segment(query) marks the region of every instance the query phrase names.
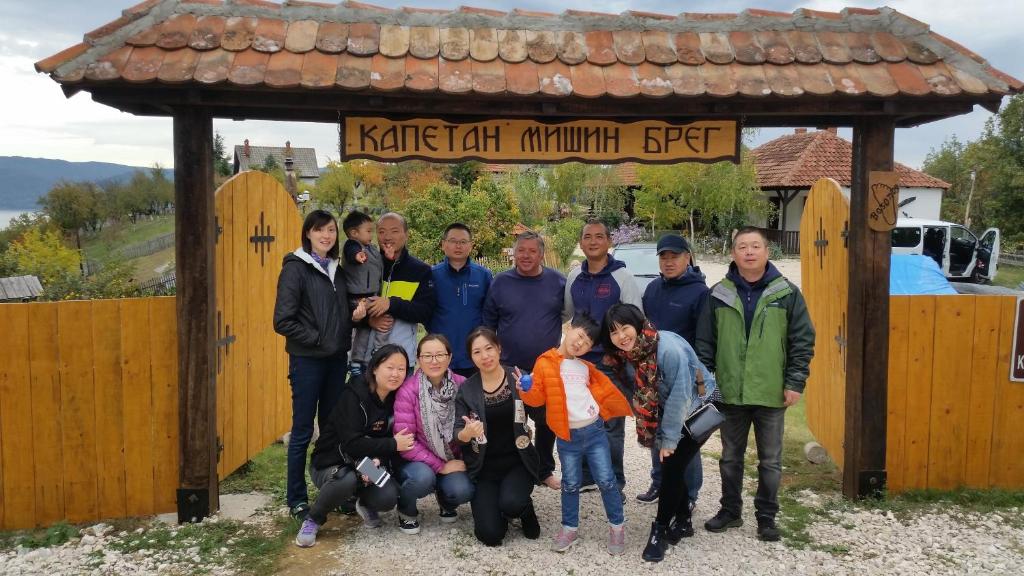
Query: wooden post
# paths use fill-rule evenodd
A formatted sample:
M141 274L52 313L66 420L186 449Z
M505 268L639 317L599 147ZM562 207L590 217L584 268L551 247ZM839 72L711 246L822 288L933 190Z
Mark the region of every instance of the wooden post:
M213 138L212 117L204 109L179 107L173 114L175 189L175 242L178 337L180 466L177 505L179 522L196 522L219 509L218 493L215 388L215 211L213 181Z
M849 249L848 352L847 363L843 493L850 498L882 495L885 486L889 304L889 276L891 245L890 232L874 232L868 225L869 175L871 171L890 171L894 169L894 122L886 118L860 122L854 126Z

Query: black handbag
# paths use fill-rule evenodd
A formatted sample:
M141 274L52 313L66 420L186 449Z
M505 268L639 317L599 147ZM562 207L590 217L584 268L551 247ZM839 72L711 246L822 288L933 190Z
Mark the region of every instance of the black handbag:
M684 422L684 430L693 440L699 443L706 441L708 437L724 423L725 418L713 403L709 402L704 404L689 415ZM702 398L705 394L705 386L702 371L697 367L696 374L696 380L698 396Z

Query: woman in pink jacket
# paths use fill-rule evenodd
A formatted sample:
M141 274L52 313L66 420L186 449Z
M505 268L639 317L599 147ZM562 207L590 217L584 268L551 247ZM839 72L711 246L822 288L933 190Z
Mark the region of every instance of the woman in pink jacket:
M466 473L466 467L459 450L458 443L453 441L455 414L455 398L464 378L448 370L452 355L450 342L441 334L427 334L417 346L418 368L403 384L397 394L394 407L394 430L405 430L414 435L413 448L400 454L407 462L399 473L400 484L398 508L400 529L407 534L419 533L417 499L436 493L442 523L451 523L457 519L456 507L473 499L474 486Z

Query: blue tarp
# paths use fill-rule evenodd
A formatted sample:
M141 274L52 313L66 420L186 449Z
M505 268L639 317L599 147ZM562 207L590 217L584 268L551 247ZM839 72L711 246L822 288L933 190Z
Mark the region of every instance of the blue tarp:
M921 255L899 255L893 254L891 258L890 279L890 295L954 295L958 292L953 288L933 258Z

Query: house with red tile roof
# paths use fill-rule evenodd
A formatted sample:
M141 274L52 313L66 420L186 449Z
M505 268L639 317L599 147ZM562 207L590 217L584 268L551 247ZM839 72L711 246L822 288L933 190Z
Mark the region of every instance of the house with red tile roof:
M797 128L795 132L772 140L751 151L756 167L758 184L768 201L776 206L777 214L759 224L770 230L785 231L789 234L775 234L780 242L788 236L787 244L799 245L798 234L803 208L810 188L819 178L828 177L837 181L848 199L851 185L853 146L851 142L838 136L836 129L812 130ZM947 182L896 162L895 169L900 179L900 216L927 219L939 219L943 193L951 186Z

